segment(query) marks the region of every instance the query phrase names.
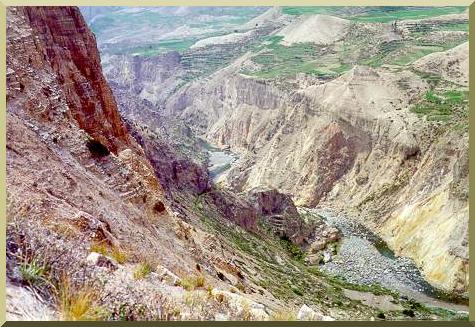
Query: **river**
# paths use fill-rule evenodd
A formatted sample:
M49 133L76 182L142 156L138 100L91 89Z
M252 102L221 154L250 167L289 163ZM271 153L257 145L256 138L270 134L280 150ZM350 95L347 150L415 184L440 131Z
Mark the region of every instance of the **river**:
M331 261L320 266L322 270L332 275L343 277L351 283L369 285L379 285L429 306L440 307L452 310L468 312L468 305L449 302L442 300L448 296L440 291L435 289L424 279L415 263L409 258L396 256L388 247L383 240L354 219L333 212L329 209L299 209L321 217L326 221L326 223L339 229L343 235L338 253L334 255Z
M208 155L208 169L209 175L213 182L213 183L217 183L222 176L231 168L233 163L234 163L239 159L238 155L228 150L218 148L204 141L203 142L203 148L207 151Z

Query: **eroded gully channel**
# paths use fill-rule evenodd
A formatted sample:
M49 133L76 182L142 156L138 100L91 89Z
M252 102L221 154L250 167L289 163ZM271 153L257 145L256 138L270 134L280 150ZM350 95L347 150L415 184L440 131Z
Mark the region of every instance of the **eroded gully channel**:
M326 208L299 208L299 210L325 220L326 223L340 230L343 236L340 245L338 253L334 255L331 261L321 265L320 268L331 275L343 277L349 282L356 284L371 285L378 285L397 292L401 295L429 306L439 307L457 311L463 311L468 312L468 306L464 303L454 303L446 301L447 295L433 288L422 276L419 270L412 260L408 258L395 256L383 240L354 219L350 218ZM208 168L209 174L213 182L217 183L222 175L228 171L239 158L236 154L228 150L217 148L204 141L203 146L209 155Z

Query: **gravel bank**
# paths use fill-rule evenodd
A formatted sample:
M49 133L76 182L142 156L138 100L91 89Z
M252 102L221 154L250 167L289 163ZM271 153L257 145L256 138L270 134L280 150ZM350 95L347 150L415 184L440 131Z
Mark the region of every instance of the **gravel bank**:
M432 286L425 281L417 267L411 259L403 257L396 257L393 253L379 237L353 219L344 216L338 215L327 209L310 209L306 212L321 216L328 224L337 228L342 232L343 236L338 254L333 256L332 260L320 266L322 270L333 275L341 276L351 283L369 285L380 285L388 289L396 291L400 294L416 300L427 305L437 306L459 311L469 311L467 306L437 300L435 291Z

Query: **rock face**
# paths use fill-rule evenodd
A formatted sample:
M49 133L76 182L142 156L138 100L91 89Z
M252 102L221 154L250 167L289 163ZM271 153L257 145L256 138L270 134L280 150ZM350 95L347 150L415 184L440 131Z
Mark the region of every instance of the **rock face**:
M300 216L290 196L280 193L274 189L254 188L249 193L249 199L251 203L253 203L259 215L263 218L265 222L269 224L276 234L282 237L286 237L294 243L300 245L306 245L308 242L308 238L312 232L314 226L305 222Z
M113 95L102 74L99 55L95 43L95 38L86 25L80 13L72 8L27 7L12 9L24 15L15 22L21 24L23 19L30 26L30 30L25 34L15 33L11 28L7 32L9 36L9 79L10 87L7 95L9 100L18 99L25 101L27 106L34 108L42 99L24 97L31 85L28 85L31 74L46 67L50 68L63 92L69 108L68 114L72 115L80 127L104 144L113 152L130 145L130 140L118 113ZM23 59L29 64L31 70L21 73L17 67L24 64ZM42 90L42 97L50 97L53 91L45 86ZM27 58L13 56L14 53L24 53ZM35 42L29 35L36 35Z
M57 319L57 314L49 307L37 298L34 293L24 288L13 285L11 283L7 283L6 290L6 300L7 306L6 319L9 321L49 321Z
M309 321L308 320L312 321L316 320L329 321L335 320L330 317L329 317L317 312L308 306L304 304L299 310L299 311L296 318L297 318L297 320Z

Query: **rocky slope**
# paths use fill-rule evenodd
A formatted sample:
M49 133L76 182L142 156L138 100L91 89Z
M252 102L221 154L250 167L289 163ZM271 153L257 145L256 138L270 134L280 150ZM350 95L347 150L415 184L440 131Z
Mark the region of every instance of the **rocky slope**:
M306 17L305 16L281 30L277 35L281 35L284 36L282 43L286 45L291 45L294 43L310 42L324 45L333 43L344 36L347 32L350 25L350 21L335 17L324 15L313 15Z
M96 319L127 320L157 319L172 320L182 319L241 320L298 319L304 320L369 319L378 313L378 306L355 303L343 291L357 287L331 278L301 263L280 240L259 224L270 208L273 214L283 214L298 218L291 199L273 191L262 193L256 207L251 199L210 185L200 157L186 158L188 151L168 142L166 131L160 130L160 121L146 121L147 116L132 122L121 118L114 99L102 73L95 41L76 7L8 7L7 39L7 294L8 319L62 319L73 320ZM441 318L430 311L411 309L413 304L395 295L389 295L419 318ZM386 312L388 319L403 319L408 316L399 309ZM288 204L280 209L277 202L284 196ZM186 128L177 134L186 135Z
M165 313L169 319L204 318L203 312L192 311L183 307L181 312L172 315L173 309L185 300L183 287L158 280L164 274L176 276L170 271L175 271L179 279L196 274L203 268L201 275L209 275L207 264L212 264L202 251L205 242L190 252L189 246L195 236L215 239L212 244L220 246L220 241L206 232L198 231L171 213L163 189L141 147L126 130L109 89L103 78L94 41L77 9L65 7L45 8L8 8L8 107L7 120L8 254L8 279L17 284L33 287L42 299L54 307L40 314L50 317L53 309L55 319L77 319L119 317L130 319L161 319ZM134 281L134 271L146 264L156 269L154 280ZM78 313L63 304L66 299L71 307L78 301L84 301L87 312ZM90 251L98 251L115 258L91 259ZM232 267L225 260L213 255L213 262L224 267ZM209 283L214 279L219 283L219 277L206 277ZM229 315L237 314L238 310L230 308ZM107 312L105 317L98 311L101 307ZM131 285L136 291L123 292ZM95 147L88 147L93 137ZM39 318L24 316L19 319ZM159 270L156 265L168 267ZM164 288L157 293L156 286ZM8 306L19 305L9 301ZM144 291L149 293L144 301ZM10 292L17 292L13 286Z

